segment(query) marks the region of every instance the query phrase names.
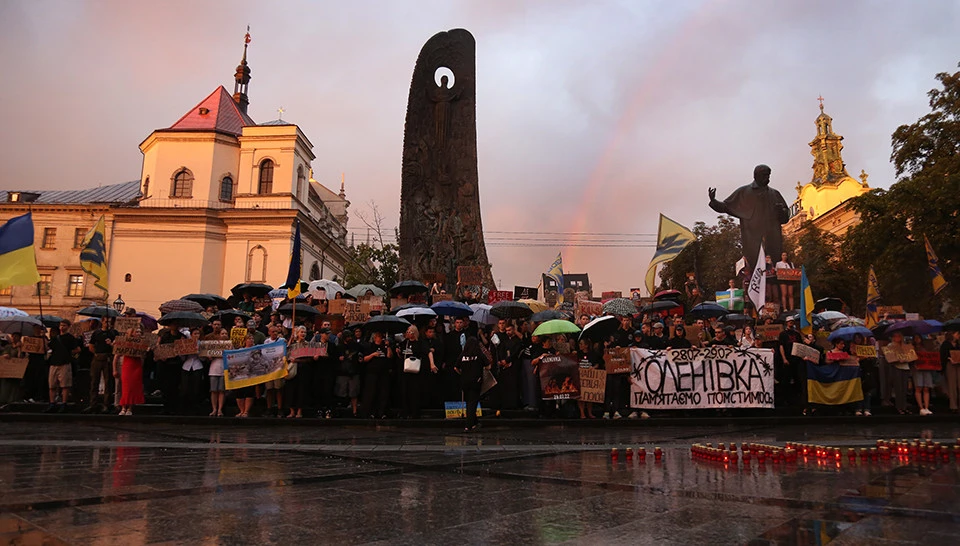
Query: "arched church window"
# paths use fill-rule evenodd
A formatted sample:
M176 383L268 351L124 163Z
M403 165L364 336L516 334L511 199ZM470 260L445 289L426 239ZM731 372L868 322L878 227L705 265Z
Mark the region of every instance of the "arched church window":
M190 198L192 195L192 186L194 178L191 172L187 168L182 168L173 175L170 197L175 198Z
M314 262L311 267L309 277L309 281L320 280L320 270L317 262Z
M298 167L297 176L296 197L300 198L305 178L303 166L302 165Z
M231 176L227 175L221 180L219 197L220 201L229 202L233 202L234 188L234 183Z
M258 184L258 194L268 194L272 193L274 169L274 165L273 161L269 159L265 159L260 164Z

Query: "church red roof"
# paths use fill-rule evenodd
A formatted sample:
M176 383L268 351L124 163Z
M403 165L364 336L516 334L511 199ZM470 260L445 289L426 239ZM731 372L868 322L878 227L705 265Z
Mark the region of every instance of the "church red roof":
M219 86L216 90L185 114L167 130L214 131L222 132L239 136L244 126L257 124L249 116L241 112L231 96L223 86Z

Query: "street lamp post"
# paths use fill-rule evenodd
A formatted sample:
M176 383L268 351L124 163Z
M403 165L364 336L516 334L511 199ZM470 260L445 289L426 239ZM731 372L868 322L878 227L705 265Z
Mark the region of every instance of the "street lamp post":
M118 294L118 298L113 302L113 306L118 313L122 312L125 306L125 302L122 300L122 296Z

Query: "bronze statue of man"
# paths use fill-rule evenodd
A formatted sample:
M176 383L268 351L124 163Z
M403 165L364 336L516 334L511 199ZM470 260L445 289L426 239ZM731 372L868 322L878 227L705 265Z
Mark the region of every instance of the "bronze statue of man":
M716 212L733 216L740 220L742 245L744 256L748 264L748 272L753 270L762 242L766 256L780 256L783 244L781 226L789 220L789 209L781 194L769 186L771 170L769 166L760 164L754 168L754 181L737 189L723 201L716 200L716 188L708 188L710 200L709 206Z

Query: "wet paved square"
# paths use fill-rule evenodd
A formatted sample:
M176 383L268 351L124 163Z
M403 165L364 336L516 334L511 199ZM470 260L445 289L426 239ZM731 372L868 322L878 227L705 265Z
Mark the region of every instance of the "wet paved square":
M101 423L0 423L0 544L451 544L826 544L960 544L960 462L893 461L875 463L807 461L726 465L691 459L688 447L695 442L817 443L842 447L866 447L879 438L926 438L953 445L960 436L960 425L944 423L852 426L848 424L683 426L602 428L562 427L522 428L492 427L472 436L437 428L267 426L193 425L110 421ZM626 458L624 447L663 447L663 460ZM610 448L618 446L621 456L611 459Z

